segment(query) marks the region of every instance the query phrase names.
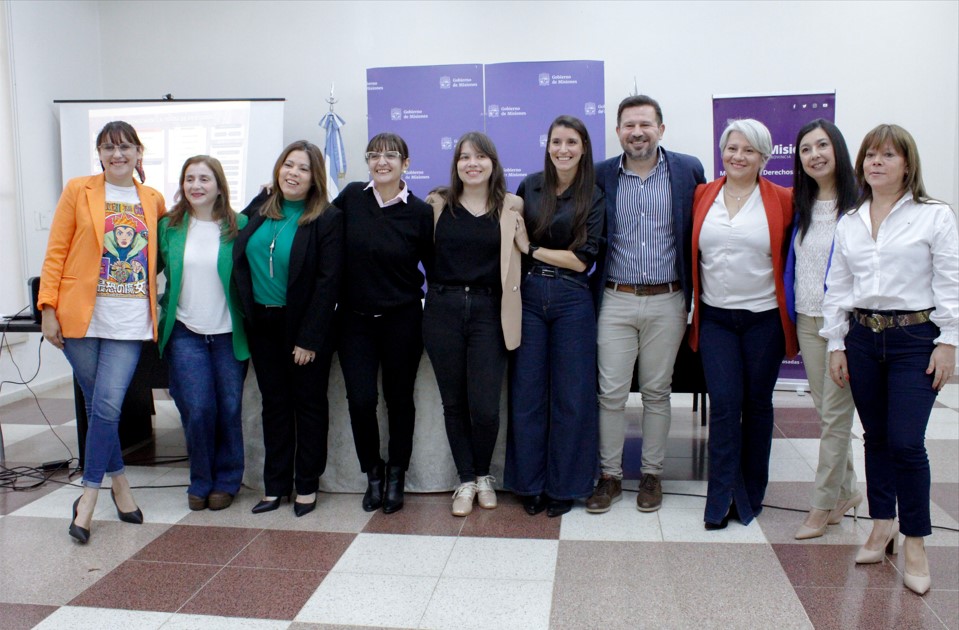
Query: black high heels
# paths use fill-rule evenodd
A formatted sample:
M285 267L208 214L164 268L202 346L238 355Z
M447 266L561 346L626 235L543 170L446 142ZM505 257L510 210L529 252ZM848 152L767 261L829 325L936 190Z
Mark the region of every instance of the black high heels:
M296 517L301 517L306 515L315 510L317 503L317 499L315 495L314 498L310 503L302 503L295 500L293 504L293 510Z
M79 526L76 523L78 509L78 505L81 497L78 497L73 505L72 512L72 520L68 530L69 535L75 539L79 544L87 544L90 537L90 530Z
M258 502L250 511L254 514L259 514L277 510L279 507L283 496L279 496L273 499L264 499Z
M554 518L570 512L574 504L574 500L563 500L550 498L548 501L547 510L547 517Z
M403 508L404 501L405 471L399 467L387 466L387 472L386 487L383 502L383 512L386 514L391 514L398 511Z
M368 482L368 486L363 498L362 503L363 510L367 512L372 512L377 510L383 505L384 485L384 464L381 460L377 465L367 472Z
M115 506L117 513L119 519L124 522L134 524L143 524L144 521L142 511L138 508L130 512L122 512L117 503L114 490L111 486L111 497Z
M730 519L739 520L739 514L734 501L730 506L726 514L719 524L708 522L704 522L705 529L708 531L712 531L721 530L727 528Z
M529 496L523 496L521 499L524 509L529 516L534 516L546 510L549 500L543 493L539 495Z

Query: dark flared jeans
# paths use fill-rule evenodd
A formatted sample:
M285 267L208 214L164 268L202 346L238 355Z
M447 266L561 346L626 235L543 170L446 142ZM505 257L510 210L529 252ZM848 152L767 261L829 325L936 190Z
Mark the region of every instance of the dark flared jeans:
M934 375L925 373L940 330L931 322L909 326L893 328L877 333L853 321L845 341L851 391L864 429L865 466L870 518L876 519L894 519L898 502L900 530L904 535L920 537L931 534L930 507L930 468L925 445L925 431L937 393L932 386Z
M501 323L500 297L487 292L465 291L463 287L447 287L431 285L427 295L423 320L423 340L434 371L442 401L447 434L460 482L472 482L478 476L488 475L500 423L500 399L507 358Z
M381 462L379 427L377 416L378 395L378 379L381 368L383 392L388 411L389 433L389 465L404 470L408 468L412 449L415 415L413 392L417 371L423 350L422 333L423 309L420 302L416 302L376 316L360 314L346 309L338 313L340 334L338 354L346 389L353 436L357 454L362 472L373 470Z
M511 378L512 413L509 426L504 484L518 495L530 496L544 494L556 499L575 499L589 496L592 492L598 454L598 410L595 374L597 353L595 312L585 273L575 277L561 276L553 278L530 274L525 277L522 286L522 343L513 355Z
M710 403L708 452L709 460L707 498L704 519L707 523L720 524L734 501L742 524L747 524L760 512L767 484L773 425L773 392L785 351L785 339L778 309L755 313L745 310L715 308L701 302L699 344Z
M193 332L180 322L176 321L166 349L169 368L169 390L179 412L184 430L190 463L190 483L187 493L205 499L213 490L236 495L241 485L244 468L244 447L242 431L242 404L243 386L248 362L235 359L232 333L204 335Z

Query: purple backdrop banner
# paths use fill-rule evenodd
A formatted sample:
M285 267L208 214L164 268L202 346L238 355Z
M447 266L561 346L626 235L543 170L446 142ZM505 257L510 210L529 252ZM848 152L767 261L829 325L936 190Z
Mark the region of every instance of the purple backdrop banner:
M773 146L772 155L761 175L781 186L792 187L793 179L796 134L804 124L819 117L835 122L835 93L820 94L713 97L714 148L714 174L716 178L725 175L718 140L730 119L751 118L758 120L768 127L772 136ZM807 380L801 356L792 359L784 360L779 373L781 379Z
M407 142L410 152L410 167L405 177L413 193L422 198L434 187L448 184L453 147L460 134L470 131L483 129L483 68L481 64L380 68L367 68L368 118L368 137L387 131L399 134Z
M581 119L586 126L593 144L593 154L595 161L605 158L605 118L604 65L602 61L582 60L489 64L485 66L486 98L486 131L495 143L506 173L508 190L514 191L525 176L543 169L548 127L558 115L567 114Z
M721 134L730 119L751 118L761 121L770 130L773 141L773 153L762 174L766 178L779 185L791 187L793 183L793 164L795 149L795 136L803 125L816 118L823 118L835 122L835 93L818 94L724 97L718 96L713 98L714 150L714 176L717 178L725 174L718 145Z

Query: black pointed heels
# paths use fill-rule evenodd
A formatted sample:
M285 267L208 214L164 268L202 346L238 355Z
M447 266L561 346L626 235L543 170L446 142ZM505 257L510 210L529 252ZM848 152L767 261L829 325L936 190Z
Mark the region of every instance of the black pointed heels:
M69 535L75 539L79 544L87 544L90 537L90 530L79 526L76 523L78 508L80 497L75 501L72 510L72 520L68 530Z
M144 521L142 511L138 508L133 511L127 512L121 511L117 503L115 494L113 489L111 486L111 497L115 506L117 513L119 519L124 522L134 524L143 524Z

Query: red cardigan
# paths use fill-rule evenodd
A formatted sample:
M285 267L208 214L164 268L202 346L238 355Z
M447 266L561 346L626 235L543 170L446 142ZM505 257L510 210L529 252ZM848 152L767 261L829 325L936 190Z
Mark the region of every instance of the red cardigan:
M784 271L793 212L792 190L776 185L764 178L759 178L759 187L769 228L776 297L785 338L786 355L791 358L799 352L795 326L789 317L786 305L784 282ZM693 292L694 310L692 328L689 337L689 344L694 351L698 351L698 342L700 302L699 238L706 215L724 185L726 178L722 177L707 184L701 184L696 188L693 205L692 246Z

